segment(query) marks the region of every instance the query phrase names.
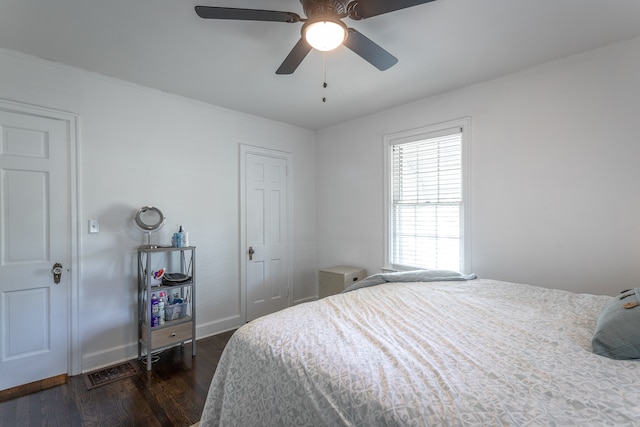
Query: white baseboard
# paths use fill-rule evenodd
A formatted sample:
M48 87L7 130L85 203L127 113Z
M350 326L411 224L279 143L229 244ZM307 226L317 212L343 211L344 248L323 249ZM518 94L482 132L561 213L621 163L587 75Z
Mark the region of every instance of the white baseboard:
M313 297L302 298L304 299L295 300L292 305L296 305L317 300L319 298L316 296L311 296Z
M218 320L204 324L198 325L196 327L196 335L197 339L201 339L239 328L244 323L242 323L239 315L227 318Z
M114 347L102 351L83 355L82 362L81 373L89 372L137 358L138 352L137 342ZM215 335L235 329L241 326L240 316L234 316L229 318L219 320L202 325L196 325L196 340Z
M137 343L131 343L126 345L114 347L103 351L83 355L82 360L81 373L90 372L99 369L125 362L134 358L137 358Z

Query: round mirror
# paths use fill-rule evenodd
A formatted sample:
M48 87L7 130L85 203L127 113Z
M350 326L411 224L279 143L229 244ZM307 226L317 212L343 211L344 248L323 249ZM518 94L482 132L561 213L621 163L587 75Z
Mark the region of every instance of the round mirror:
M156 231L164 225L165 218L161 211L157 208L152 206L144 206L138 210L134 218L135 224L141 229L148 232Z

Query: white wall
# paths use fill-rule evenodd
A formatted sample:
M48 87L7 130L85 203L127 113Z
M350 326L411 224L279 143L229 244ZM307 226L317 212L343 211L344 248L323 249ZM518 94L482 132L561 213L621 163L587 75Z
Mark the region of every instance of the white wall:
M638 195L640 148L637 125L640 114L640 38L546 64L518 73L359 119L319 132L317 149L318 267L344 263L365 267L373 274L383 265L383 135L468 116L472 117L471 180L472 271L482 277L521 282L582 292L609 294L637 286L640 261L640 199Z
M80 124L79 143L79 206L80 258L79 308L82 367L84 371L133 357L137 354L136 247L144 242L143 235L131 227L130 220L136 209L147 204L159 207L167 218L167 224L154 238L154 243L170 244L170 235L183 223L189 232L190 244L197 246L198 266L197 336L202 337L240 326L239 272L239 144L257 145L293 153L293 195L293 260L294 303L316 296L315 161L315 134L310 131L216 107L5 50L0 50L0 97L78 114ZM87 234L87 219L97 219L100 223L100 234Z
M386 134L467 116L472 117L472 270L483 277L509 280L578 291L610 294L635 285L640 256L640 201L635 187L640 180L640 147L635 126L640 108L640 38L548 64L510 76L421 101L320 131L317 136L310 131L212 106L0 49L0 97L79 114L80 124L79 145L80 327L84 371L136 355L135 248L144 241L140 233L132 229L128 221L136 208L146 204L158 205L169 220L156 239L168 243L170 235L182 221L190 233L190 242L198 247L198 338L239 325L238 145L245 142L293 153L294 195L294 302L305 301L316 296L316 268L345 263L362 266L375 273L383 264L382 138ZM86 226L88 218L100 220L100 234L88 235Z

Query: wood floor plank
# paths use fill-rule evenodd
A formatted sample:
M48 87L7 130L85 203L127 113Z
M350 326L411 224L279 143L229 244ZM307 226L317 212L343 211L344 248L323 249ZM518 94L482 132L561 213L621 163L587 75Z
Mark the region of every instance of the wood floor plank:
M18 403L19 399L15 398L17 399L10 400L4 403L4 407L0 412L0 426L11 425L11 423L15 423L18 418Z
M40 403L41 415L44 420L44 425L72 425L71 419L74 415L68 411L65 402L64 390L63 387L54 387L39 393L40 397L39 402Z

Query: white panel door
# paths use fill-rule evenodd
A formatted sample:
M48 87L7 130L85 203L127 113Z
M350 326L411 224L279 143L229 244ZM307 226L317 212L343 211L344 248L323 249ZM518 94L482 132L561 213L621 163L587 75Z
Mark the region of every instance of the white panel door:
M59 120L0 110L0 390L63 374L69 373L68 351L69 329L68 318L70 225L69 214L70 204L68 167L69 157L67 121ZM59 283L54 283L53 263L60 263L62 267Z
M252 153L246 153L245 168L246 247L247 251L246 273L247 293L246 291L247 321L282 309L289 306L289 297L290 281L288 253L287 174L287 159Z

